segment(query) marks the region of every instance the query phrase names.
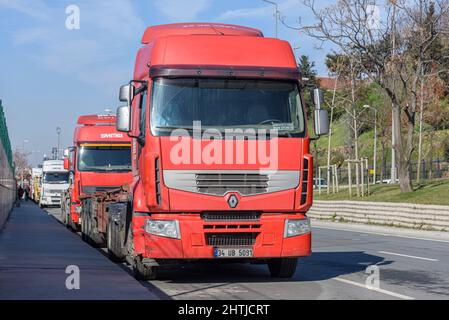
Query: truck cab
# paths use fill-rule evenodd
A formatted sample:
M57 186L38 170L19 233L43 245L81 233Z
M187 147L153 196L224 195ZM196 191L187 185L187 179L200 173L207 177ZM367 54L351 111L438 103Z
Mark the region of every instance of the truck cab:
M63 160L47 160L43 162L42 171L39 205L42 208L49 206L60 206L61 204L62 195L69 186L69 176L68 172L64 167Z
M82 199L96 193L120 188L124 185L128 185L132 181L131 166L131 139L125 134L117 131L115 127L115 115L85 115L79 117L77 123L74 133L73 146L65 151L65 166L70 172L70 187L65 197L65 204L63 210L63 215L65 223L75 229L79 229L81 223L80 219L80 215L82 211Z
M264 37L260 30L240 26L211 23L187 23L148 27L142 38L142 47L137 54L133 79L120 88L119 99L127 104L117 109L117 130L128 133L132 140L132 165L134 178L129 193L130 203L120 230L122 238L116 236L120 250L132 258L136 278L155 278L157 268L163 264L178 261L225 259L229 261L267 263L272 277L290 277L295 273L298 257L311 254L311 229L306 213L311 206L313 193L312 156L309 151L310 138L303 96L304 87L291 46L285 41ZM327 132L327 112L321 109L322 93L315 89L315 135L319 136Z

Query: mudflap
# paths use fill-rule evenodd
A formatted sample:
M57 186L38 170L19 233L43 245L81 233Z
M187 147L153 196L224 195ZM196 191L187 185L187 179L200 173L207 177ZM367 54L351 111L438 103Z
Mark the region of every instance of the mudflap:
M122 202L114 202L106 205L106 212L108 212L108 228L107 241L108 251L111 258L119 261L124 259L128 253L126 248L126 244L127 234L129 228L127 223L128 219L128 210L129 206L128 203Z

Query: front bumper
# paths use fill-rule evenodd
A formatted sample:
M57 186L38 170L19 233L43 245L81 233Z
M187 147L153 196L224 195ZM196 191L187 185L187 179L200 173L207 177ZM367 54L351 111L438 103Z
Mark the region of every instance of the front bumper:
M145 258L162 259L210 259L214 258L213 252L215 247L240 247L253 249L253 258L257 259L283 257L291 257L308 256L311 252L311 233L284 238L285 219L300 219L306 217L300 214L261 214L260 220L254 221L204 221L199 214L152 214L151 219L172 220L178 220L182 239L175 239L149 234L144 231L145 220L150 217L134 216L134 238L135 252ZM222 241L217 245L211 241L211 237L217 236L226 234L227 243ZM239 245L241 238L251 234L254 238L254 242L248 246L248 238L244 245ZM233 239L234 234L238 240Z
M60 205L61 203L61 195L52 195L50 196L45 196L41 197L40 202L40 204L45 205Z

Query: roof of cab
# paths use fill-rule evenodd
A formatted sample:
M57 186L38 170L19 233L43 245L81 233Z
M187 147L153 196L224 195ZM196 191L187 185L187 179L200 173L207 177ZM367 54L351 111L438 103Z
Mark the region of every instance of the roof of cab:
M142 44L147 44L158 38L173 35L211 35L244 36L263 37L263 33L260 30L252 28L229 24L213 23L175 23L173 24L168 24L152 26L147 28L141 40Z
M131 138L125 133L117 131L115 126L110 126L107 125L103 126L81 126L75 128L74 137L74 144L91 142L92 143L126 143L131 142Z
M116 116L114 115L83 115L78 118L77 124L80 125L90 126L99 125L115 125L116 121Z
M74 135L74 144L85 142L104 142L106 143L110 142L114 143L123 142L130 142L131 138L127 134L122 132L118 132L115 125L116 123L116 115L84 115L79 117L77 122L78 126L75 128Z
M237 36L203 35L199 36L179 35L174 35L170 36L163 36L142 47L138 51L134 73L134 79L145 79L148 75L148 66L171 66L175 65L208 66L249 67L262 68L288 68L297 69L297 64L293 51L290 45L287 41L271 38L248 36Z

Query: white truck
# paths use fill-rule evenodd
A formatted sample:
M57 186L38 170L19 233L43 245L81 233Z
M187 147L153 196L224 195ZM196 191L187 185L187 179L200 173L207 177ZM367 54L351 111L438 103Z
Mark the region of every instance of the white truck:
M43 173L41 181L41 192L39 204L41 208L52 205L59 206L61 205L61 200L63 192L68 189L69 185L69 172L64 169L63 160L47 160L43 162L42 169Z

